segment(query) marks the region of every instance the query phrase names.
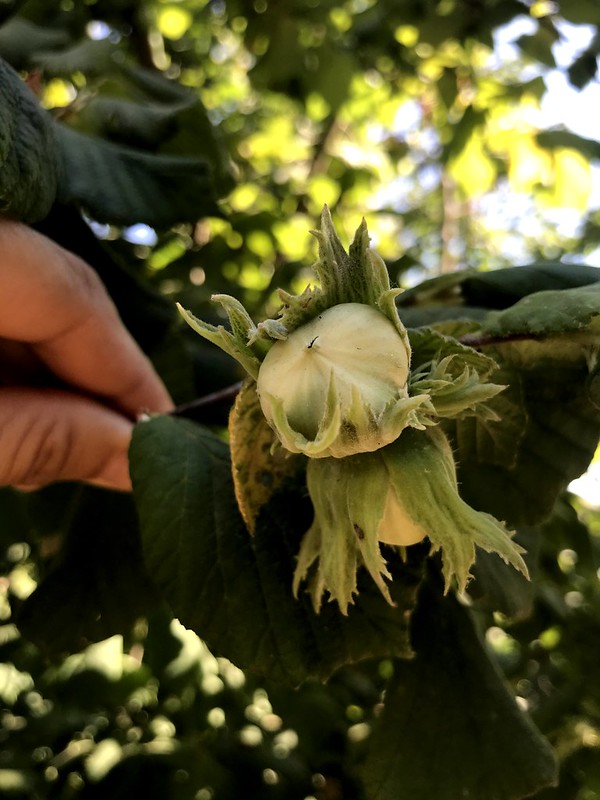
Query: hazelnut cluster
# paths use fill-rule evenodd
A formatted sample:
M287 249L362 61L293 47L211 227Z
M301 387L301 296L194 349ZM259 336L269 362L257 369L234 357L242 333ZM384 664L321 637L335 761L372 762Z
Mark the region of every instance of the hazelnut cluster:
M313 231L319 243L319 258L314 267L320 283L295 296L280 290L282 305L278 318L255 324L238 300L225 295L213 296L227 311L230 327L208 325L180 307L183 317L201 335L216 344L240 362L255 383L261 409L278 442L286 451L307 455L307 485L314 509L314 521L301 542L293 584L295 594L306 580L316 611L326 595L346 614L357 590L356 572L364 566L390 604L385 546L406 547L428 538L433 552L440 550L447 591L455 580L460 591L467 586L477 547L495 553L527 575L521 549L503 524L489 515L472 509L458 494L454 456L439 420L471 415L493 420L495 415L486 403L504 388L488 380L495 367L494 361L431 329L423 335L427 343L425 361L411 347L408 333L398 315L395 299L401 290L391 288L385 262L370 248L367 227L363 220L347 253L335 232L328 208L323 209L320 231Z

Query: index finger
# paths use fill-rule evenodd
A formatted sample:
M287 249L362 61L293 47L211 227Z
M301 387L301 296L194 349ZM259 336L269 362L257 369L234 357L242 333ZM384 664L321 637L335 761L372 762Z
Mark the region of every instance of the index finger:
M105 399L134 418L141 410L166 411L172 408L172 402L164 386L144 354L123 325L111 300L97 275L85 262L35 231L17 222L0 219L0 337L30 343L54 373L72 386Z

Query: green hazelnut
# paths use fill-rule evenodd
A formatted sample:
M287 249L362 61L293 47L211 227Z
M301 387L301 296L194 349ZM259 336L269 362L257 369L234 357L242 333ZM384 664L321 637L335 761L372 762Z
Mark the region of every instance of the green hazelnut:
M408 412L423 400L408 399L407 382L409 374L410 350L406 338L400 335L395 325L380 311L370 306L357 303L346 303L329 308L273 345L267 354L258 373L257 390L264 415L278 435L283 446L292 452L303 452L314 457L344 457L352 454L377 450L394 440L405 425Z
M447 591L455 580L459 591L465 591L476 556L476 547L496 554L527 576L527 568L521 556L522 548L512 541L512 535L503 524L487 514L475 510L459 497L454 459L446 435L438 428L429 428L423 431L407 428L394 442L379 450L340 459L331 458L310 460L307 469L307 483L315 514L313 524L302 541L294 581L294 589L297 594L303 580L307 580L314 606L318 611L326 592L345 615L357 589L357 572L362 566L366 569L385 598L392 603L387 581L390 577L381 545L409 546L428 538L432 552L441 551L443 574Z

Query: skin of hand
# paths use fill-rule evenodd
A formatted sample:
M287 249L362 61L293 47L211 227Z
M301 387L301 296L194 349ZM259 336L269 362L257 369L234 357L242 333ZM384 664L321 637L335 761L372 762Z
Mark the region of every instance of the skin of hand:
M148 360L123 325L112 302L96 273L81 259L21 223L0 218L0 484L30 490L59 480L74 480L123 491L131 490L127 455L135 418L143 411L167 413L173 406L170 396Z

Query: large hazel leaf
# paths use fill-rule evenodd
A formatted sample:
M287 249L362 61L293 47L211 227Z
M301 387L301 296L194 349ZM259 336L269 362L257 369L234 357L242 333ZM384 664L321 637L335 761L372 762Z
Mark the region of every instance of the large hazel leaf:
M595 352L600 345L600 272L594 268L544 264L488 273L455 275L429 281L400 297L402 319L406 316L418 327L436 318L435 327L447 334L450 330L448 319L481 320L468 325L463 336L452 322L461 341L494 358L502 368L490 378L509 387L487 404L501 419L500 423L478 418L443 423L456 448L461 495L474 507L488 511L512 526L533 525L549 514L560 491L586 469L594 453L600 432L600 409Z
M512 458L493 459L465 446L466 440L458 425L454 434L459 446L460 477L462 492L468 501L506 519L511 524L534 524L549 514L560 491L587 468L597 446L600 433L600 410L595 379L600 338L600 282L583 287L539 292L527 296L505 310L492 312L483 320L479 337L480 346L503 366L505 379L513 391L506 396L516 401L515 387L520 386L522 419L522 434L515 439ZM506 417L506 425L513 427L519 418L513 414Z
M292 576L300 537L309 526L312 513L310 503L296 491L280 492L264 507L257 520L255 537L249 536L235 501L228 446L203 428L183 419L160 417L136 426L131 449L131 469L141 525L145 561L152 577L178 619L205 639L213 652L226 656L241 667L296 685L310 677L326 678L342 665L380 656L411 657L407 628L420 577L423 552L412 547L411 560L405 564L392 554L389 561L396 578L390 589L397 608L388 605L367 575L362 576L359 599L345 619L331 602L317 616L306 593L296 600L292 593Z
M50 118L39 106L33 94L13 69L0 59L0 212L20 219L26 222L34 222L43 218L48 212L56 196L58 180L56 161L56 150Z
M519 800L556 781L556 767L551 748L516 704L482 646L466 611L452 596L442 599L436 590L424 584L413 624L413 636L416 658L409 662L396 662L394 676L385 694L385 707L370 740L368 757L362 769L368 797L372 800L460 800Z
M515 376L521 383L526 424L521 440L515 445L515 453L510 462L495 464L478 459L475 451L463 449L459 454L459 479L463 496L470 504L483 509L505 520L510 525L531 525L537 523L551 512L555 499L570 481L582 474L590 463L596 449L600 432L600 409L591 401L587 388L589 375L586 365L541 364L517 371Z

